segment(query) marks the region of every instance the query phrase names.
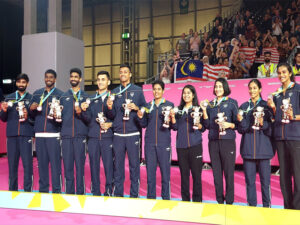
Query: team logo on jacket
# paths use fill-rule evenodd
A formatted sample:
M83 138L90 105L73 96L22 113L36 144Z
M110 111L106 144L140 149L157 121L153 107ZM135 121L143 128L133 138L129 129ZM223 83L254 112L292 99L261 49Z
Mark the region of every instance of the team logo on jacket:
M83 100L83 97L80 97L80 100Z
M113 148L113 145L112 144L108 147Z
M130 92L130 96L133 97L134 96L134 92Z
M68 97L67 96L66 101L69 101L71 99Z
M29 103L28 99L26 102L25 100L25 104L28 105Z
M95 103L98 103L98 100L95 100Z
M135 145L138 145L139 143L139 141L137 141L136 140Z
M228 107L228 104L225 104L223 105L225 109L226 108Z
M30 139L29 138L28 143L31 143L33 141Z
M168 147L167 146L166 151L170 151L170 149L172 148Z
M84 139L82 143L86 143L86 139Z
M288 94L289 96L290 97L294 94L291 92Z
M119 98L123 97L122 96L120 93L118 96L117 94L118 98Z

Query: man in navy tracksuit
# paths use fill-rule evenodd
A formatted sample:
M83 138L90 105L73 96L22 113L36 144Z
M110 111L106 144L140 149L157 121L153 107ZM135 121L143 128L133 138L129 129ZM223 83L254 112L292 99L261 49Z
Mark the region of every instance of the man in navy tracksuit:
M120 65L120 79L121 85L113 90L112 93L116 96L113 102L110 97L107 102L108 110L108 114L114 117L113 127L114 133L113 143L115 159L115 172L114 176L115 188L114 196L123 197L125 174L125 157L126 149L128 154L131 184L130 193L130 197L138 197L139 193L140 173L140 164L139 160L140 146L140 128L138 118L136 113L138 109L146 104L142 89L134 84L130 83L130 79L132 75L130 67L127 65ZM130 111L129 120L124 120L124 109L122 105L125 103L125 99L129 99L132 101L127 106Z
M85 92L80 89L81 75L81 70L77 68L70 69L70 83L73 88L70 89L62 95L60 101L63 106L62 115L62 126L61 130L62 146L62 153L64 166L65 180L65 192L68 194L75 194L74 175L74 161L76 168L76 194L85 194L84 177L84 169L86 149L86 138L88 133L88 129L87 125L89 121L89 118L83 114L81 109L80 104L85 101L88 96Z
M88 115L90 119L88 137L89 137L88 144L88 151L90 162L92 191L93 195L101 195L100 186L100 156L102 159L105 171L106 182L104 196L111 196L113 191L113 149L113 138L112 123L107 114L107 107L106 103L109 95L108 87L110 83L110 79L108 71L99 71L97 75L97 81L98 89L95 95L92 96L90 105L85 102L80 105L83 111L82 113ZM96 117L98 120L98 113L103 112L106 119L106 122L96 121ZM87 108L90 107L90 113L87 114Z
M55 84L57 75L55 71L50 69L45 72L45 88L38 89L33 93L33 97L31 101L30 112L31 116L35 119L35 123L34 127L36 140L36 149L38 162L39 174L39 192L49 192L49 161L51 166L52 186L52 193L61 193L61 154L60 137L60 133L61 123L56 122L55 118L50 119L48 118L50 109L49 103L51 103L53 98L60 99L63 92L55 87Z
M162 107L169 106L174 109L174 104L168 101L163 98L164 88L164 84L161 80L157 80L152 84L153 90L154 100L146 104L146 112L143 114L139 109L138 114L139 119L140 117L140 123L143 128L147 127L145 135L145 155L147 171L147 198L152 199L156 199L156 175L157 165L158 163L160 168L162 179L162 186L161 195L163 199L170 200L170 176L171 154L171 135L170 128L163 127L164 120L164 116L162 113ZM172 123L170 123L170 127L172 127Z
M29 121L28 114L29 106L32 95L25 91L26 90L29 80L28 76L25 74L19 74L16 79L16 83L17 91L7 96L5 100L1 105L0 118L3 122L7 122L7 149L9 169L9 191L18 191L18 168L20 156L21 156L23 166L24 170L24 191L28 192L32 191L33 170L32 153L32 138L34 134L32 121ZM21 122L19 120L19 113L17 109L19 102L24 102L25 107L23 110L25 121Z

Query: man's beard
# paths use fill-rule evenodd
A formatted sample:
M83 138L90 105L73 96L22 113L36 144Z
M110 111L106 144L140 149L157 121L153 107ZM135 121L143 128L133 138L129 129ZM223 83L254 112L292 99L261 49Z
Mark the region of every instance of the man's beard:
M70 82L71 86L74 87L78 86L79 82Z
M17 90L21 92L24 92L26 90L27 86L18 87L17 85Z
M46 86L46 87L50 88L54 86L54 83L48 83L50 84L46 83L45 82Z

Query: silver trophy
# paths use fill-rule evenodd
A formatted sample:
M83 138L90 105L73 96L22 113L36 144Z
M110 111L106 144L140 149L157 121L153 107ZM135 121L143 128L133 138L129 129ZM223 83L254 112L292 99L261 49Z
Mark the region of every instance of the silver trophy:
M60 100L56 100L54 111L55 110L56 117L55 115L55 118L56 122L62 122L62 113L63 107L64 106L60 105Z
M200 110L201 108L197 106L194 106L193 109L193 113L192 111L191 116L193 119L193 128L194 130L198 130L198 125L200 124L200 120L203 114L204 113L200 112Z
M107 118L105 117L103 112L99 112L98 114L98 118L97 116L96 120L100 125L100 126L107 121ZM101 131L101 133L105 133L108 131L106 130L100 129Z
M260 128L259 119L263 117L264 115L264 107L259 106L257 107L255 112L253 112L254 120L254 125L251 127L255 130L259 130Z
M222 113L218 113L217 115L217 119L215 121L219 126L219 135L226 135L226 132L224 127L223 125L225 121L226 123L227 117L225 117L225 113L223 111Z
M19 118L19 122L23 122L25 121L25 117L24 113L25 107L24 101L20 101L19 103L18 101L18 106L16 108L17 112L18 110Z
M130 116L129 115L131 110L128 108L128 105L133 101L130 99L125 99L125 103L122 104L122 106L124 109L124 113L123 120L129 120Z
M51 102L49 104L50 108L49 113L47 117L49 119L53 119L54 117L54 112L55 108L57 105L57 101L55 97L53 97Z
M290 123L288 112L288 111L292 110L292 104L290 104L290 98L286 98L288 99L283 99L282 101L282 105L280 107L283 112L282 121L282 123L286 123L284 124Z
M162 113L164 117L164 120L163 127L168 128L169 128L170 124L169 126L170 122L170 112L172 108L172 106L166 106L162 107Z

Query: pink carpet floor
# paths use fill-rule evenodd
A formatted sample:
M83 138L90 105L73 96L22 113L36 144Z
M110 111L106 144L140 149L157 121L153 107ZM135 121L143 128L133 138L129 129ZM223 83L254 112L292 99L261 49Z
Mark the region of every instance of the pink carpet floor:
M0 217L2 221L8 221L4 224L18 224L22 221L23 225L28 223L33 224L91 224L122 224L127 223L134 224L165 225L185 224L181 222L162 221L143 219L139 219L119 217L103 216L62 213L44 212L22 210L0 209ZM216 203L215 198L212 170L203 170L202 177L203 202L212 203ZM246 205L246 192L244 175L242 171L235 171L235 204L242 205ZM283 202L279 181L279 176L272 175L271 180L272 203L272 207L277 208L282 208ZM171 196L173 200L181 200L180 189L180 174L179 169L176 165L171 168ZM8 172L7 157L0 157L0 190L8 190ZM140 197L145 198L147 190L147 184L146 167L141 165ZM87 157L85 168L85 177L86 193L89 194L91 189L90 174L89 161ZM33 190L38 191L38 169L36 157L35 157L33 162L34 168L34 181ZM125 195L129 194L130 181L129 178L128 160L126 159ZM19 189L23 190L23 175L22 164L20 160L19 171ZM101 190L103 194L105 181L103 166L101 162L100 177L101 175ZM160 197L161 188L160 183L161 178L158 168L157 173L157 197ZM257 174L257 192L258 204L261 205L261 195L259 177ZM192 184L190 188L192 189Z

